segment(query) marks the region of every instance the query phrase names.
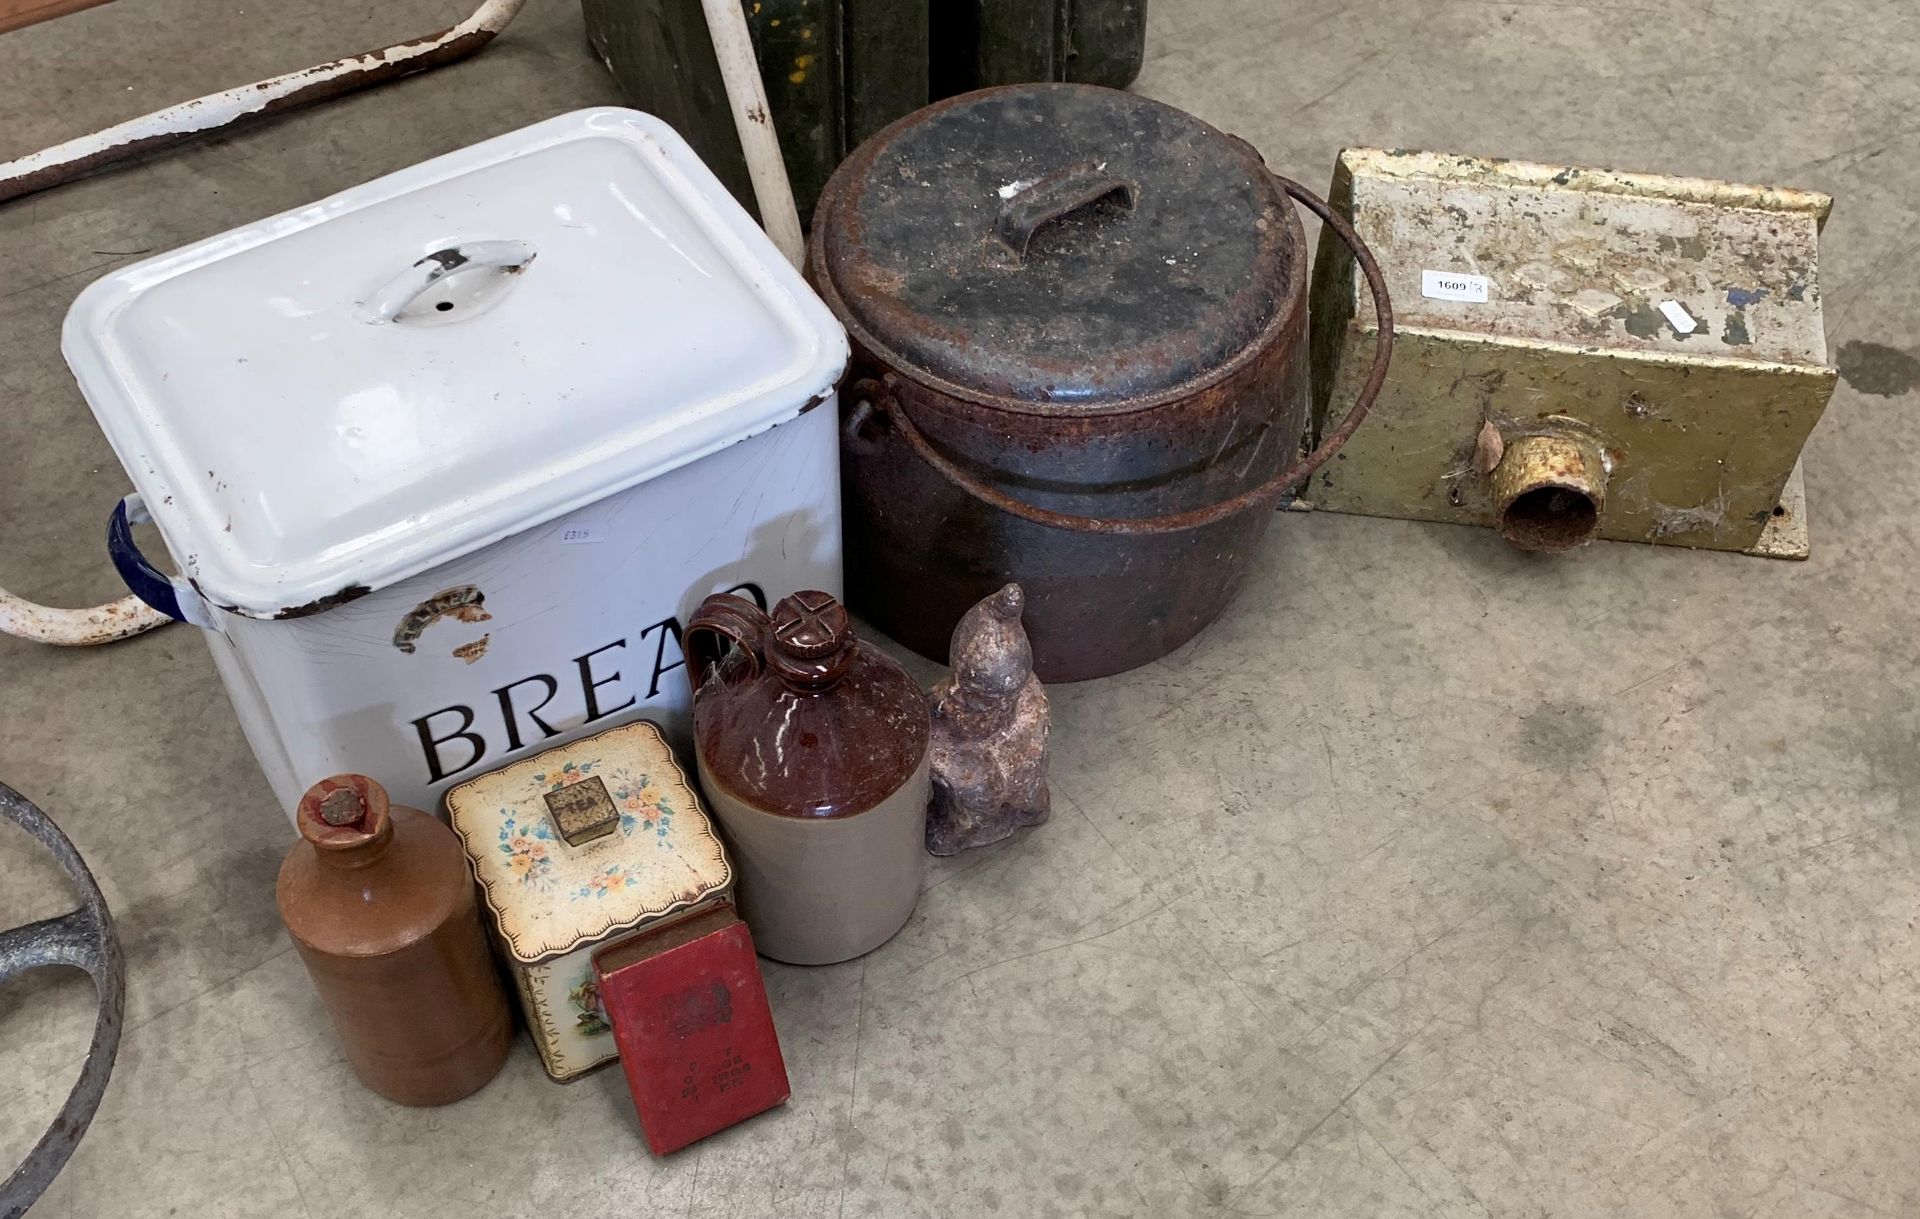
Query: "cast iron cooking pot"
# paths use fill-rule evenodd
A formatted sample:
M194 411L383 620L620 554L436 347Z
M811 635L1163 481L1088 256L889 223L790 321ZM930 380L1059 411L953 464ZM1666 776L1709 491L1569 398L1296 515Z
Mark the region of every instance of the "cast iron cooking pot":
M1236 592L1278 501L1333 455L1361 422L1384 377L1393 338L1390 302L1369 251L1320 198L1268 170L1254 148L1170 106L1113 89L1042 84L989 89L947 100L899 120L862 145L831 178L818 205L808 253L810 278L853 337L852 381L841 399L847 582L851 606L909 648L943 661L953 626L970 605L1012 580L1024 585L1036 673L1054 683L1131 670L1178 648L1219 615ZM1287 197L1302 201L1352 248L1374 294L1380 333L1372 374L1343 422L1300 458L1309 417L1305 233Z

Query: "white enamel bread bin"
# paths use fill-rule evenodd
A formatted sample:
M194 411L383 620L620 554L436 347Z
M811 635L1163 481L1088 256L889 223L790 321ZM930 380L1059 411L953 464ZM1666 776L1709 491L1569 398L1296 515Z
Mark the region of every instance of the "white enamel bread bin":
M345 770L373 775L399 803L434 809L449 783L524 753L645 715L687 748L690 698L680 650L681 623L709 593L739 588L763 603L796 588L842 589L835 390L849 354L840 325L677 134L657 119L625 109L594 109L555 118L116 272L84 290L64 323L65 357L136 490L112 515L108 546L129 587L157 608L202 627L247 738L286 813L314 780ZM166 576L136 549L129 525L151 517L179 569Z

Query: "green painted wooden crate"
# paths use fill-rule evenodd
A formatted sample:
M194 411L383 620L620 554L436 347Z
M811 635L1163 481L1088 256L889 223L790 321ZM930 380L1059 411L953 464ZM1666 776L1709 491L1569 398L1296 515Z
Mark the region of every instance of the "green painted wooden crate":
M804 225L830 173L854 146L884 125L929 101L929 0L743 0L773 118ZM634 106L666 120L682 133L738 200L755 211L751 185L700 0L582 0L589 41Z
M932 88L936 98L994 85L1043 81L1062 81L1124 87L1136 78L1142 66L1145 40L1146 0L935 0L931 14L933 34Z
M1123 87L1137 77L1143 56L1146 0L743 0L774 123L804 225L810 221L814 203L832 170L856 145L888 123L938 98L990 85L1039 81L1069 81ZM750 181L699 0L581 0L590 43L634 106L668 121L683 134L739 201L755 211Z

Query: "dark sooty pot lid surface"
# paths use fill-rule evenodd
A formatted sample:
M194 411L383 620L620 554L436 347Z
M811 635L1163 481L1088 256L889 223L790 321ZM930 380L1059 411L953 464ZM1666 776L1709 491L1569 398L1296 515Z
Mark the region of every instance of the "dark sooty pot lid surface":
M1251 147L1170 106L1116 90L1078 85L1023 85L981 91L930 107L881 132L842 167L820 221L828 274L843 306L887 353L958 386L1025 401L1094 408L1177 388L1224 365L1258 339L1297 289L1302 271L1298 220Z

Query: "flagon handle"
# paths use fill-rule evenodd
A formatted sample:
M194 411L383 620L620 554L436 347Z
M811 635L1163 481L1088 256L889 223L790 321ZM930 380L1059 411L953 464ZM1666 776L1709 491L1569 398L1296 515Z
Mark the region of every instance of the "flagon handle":
M765 665L764 645L772 620L753 601L734 593L717 593L708 597L694 614L683 632L682 646L692 690L696 697L711 670L726 659L729 649L736 646L748 659L750 680L758 677Z
M1286 177L1274 174L1276 181L1288 195L1319 217L1352 252L1366 280L1374 303L1379 332L1370 373L1347 414L1313 451L1260 486L1210 506L1150 518L1101 518L1062 513L1030 505L978 480L938 451L912 422L891 389L892 373L879 382L867 379L854 383L851 396L865 395L895 425L918 456L967 493L987 505L1036 524L1064 530L1109 535L1171 534L1213 525L1298 488L1336 454L1365 419L1383 385L1392 354L1394 327L1390 295L1373 255L1348 222L1313 192Z

